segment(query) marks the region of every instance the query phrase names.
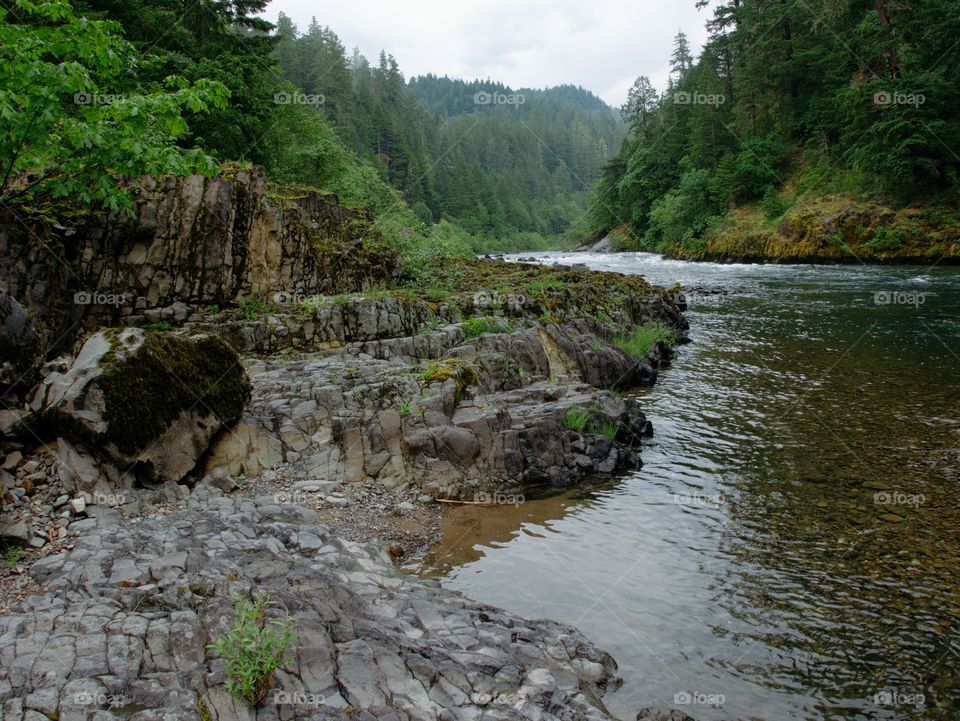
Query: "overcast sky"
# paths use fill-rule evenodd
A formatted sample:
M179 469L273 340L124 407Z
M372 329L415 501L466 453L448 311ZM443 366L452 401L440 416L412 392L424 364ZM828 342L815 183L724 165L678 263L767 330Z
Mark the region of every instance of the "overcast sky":
M615 106L620 106L637 75L648 75L659 91L665 88L673 36L682 27L696 53L706 38L704 24L708 11L696 11L695 0L272 0L265 16L275 21L280 11L291 17L302 32L313 17L336 32L350 53L355 46L374 63L382 48L395 56L406 78L430 72L468 79L494 79L512 87L546 87L565 83L584 86Z

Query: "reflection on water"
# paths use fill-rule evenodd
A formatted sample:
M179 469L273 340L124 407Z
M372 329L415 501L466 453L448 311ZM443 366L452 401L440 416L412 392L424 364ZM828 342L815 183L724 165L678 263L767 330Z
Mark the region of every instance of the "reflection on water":
M643 706L678 707L701 721L728 719L960 719L960 301L960 274L954 269L717 265L676 263L645 254L607 255L566 256L599 268L639 273L658 283L726 287L732 294L719 299L692 297L689 314L692 341L655 387L639 393L656 430L641 471L610 485L504 508L459 508L448 517L444 544L427 559L419 572L441 577L445 586L525 615L555 618L578 626L617 658L625 684L608 698L611 710L628 720Z

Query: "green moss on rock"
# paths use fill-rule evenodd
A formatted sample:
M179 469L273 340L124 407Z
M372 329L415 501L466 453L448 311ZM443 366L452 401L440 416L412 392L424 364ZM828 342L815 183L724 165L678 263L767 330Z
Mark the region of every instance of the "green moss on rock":
M122 453L132 454L163 434L182 413L193 410L216 417L223 424L229 424L239 418L251 395L251 388L235 351L219 338L212 336L187 337L157 332L147 332L142 346L125 360L114 362L103 373L99 381L105 403L104 417L109 427L108 438Z

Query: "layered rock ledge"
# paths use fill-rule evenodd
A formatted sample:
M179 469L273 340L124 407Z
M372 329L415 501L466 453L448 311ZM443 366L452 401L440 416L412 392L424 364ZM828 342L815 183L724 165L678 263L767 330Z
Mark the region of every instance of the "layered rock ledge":
M546 621L526 621L398 572L374 544L361 545L333 538L309 510L269 498L239 499L213 496L191 500L188 509L172 516L123 522L118 512L105 509L70 531L81 534L68 550L45 557L30 570L45 591L29 597L18 611L0 618L0 696L6 721L74 720L79 719L150 721L252 719L435 720L558 719L580 721L608 719L599 698L614 683L615 663L573 629ZM268 704L258 710L237 703L224 691L225 666L206 646L233 623L232 596L267 592L295 624L296 639L275 679Z

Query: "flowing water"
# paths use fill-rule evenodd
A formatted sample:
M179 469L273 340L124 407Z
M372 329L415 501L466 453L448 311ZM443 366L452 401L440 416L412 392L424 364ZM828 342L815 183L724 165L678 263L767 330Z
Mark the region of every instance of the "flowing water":
M447 518L444 541L418 570L473 598L528 616L552 618L575 625L618 659L624 686L606 697L610 712L631 720L642 706L681 709L699 721L825 719L960 719L960 268L840 267L689 264L649 254L536 254L540 262L583 262L594 268L641 274L653 283L724 287L727 296L690 296L690 339L654 387L638 393L656 433L643 451L644 469L610 484L501 508L459 508Z

